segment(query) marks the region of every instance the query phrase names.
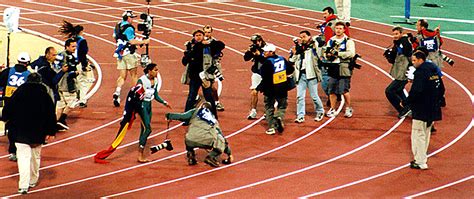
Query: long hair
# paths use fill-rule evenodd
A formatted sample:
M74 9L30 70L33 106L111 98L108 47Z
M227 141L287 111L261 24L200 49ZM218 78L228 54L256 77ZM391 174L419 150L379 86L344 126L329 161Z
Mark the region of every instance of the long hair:
M58 32L65 36L67 38L72 38L78 36L80 32L82 32L84 29L82 25L77 25L75 26L71 23L65 20L63 20L63 22L61 26L59 28Z

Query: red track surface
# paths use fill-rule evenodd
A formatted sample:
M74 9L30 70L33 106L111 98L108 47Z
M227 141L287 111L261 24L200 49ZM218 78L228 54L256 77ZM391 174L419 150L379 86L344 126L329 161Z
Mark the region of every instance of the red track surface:
M295 90L290 93L286 122L287 127L283 135L269 136L264 134L267 123L263 121L228 139L237 161L233 165L215 170L202 163L192 167L187 165L182 155L145 165L136 164L137 144L116 151L110 158L111 163L107 165L94 164L91 157L42 170L39 187L30 190L28 197L60 197L87 198L105 196L166 182L162 185L121 196L138 198L165 197L169 198L196 197L215 193L261 181L319 163L348 152L369 142L382 135L398 122L393 109L385 98L384 90L390 81L388 77L367 64L363 64L362 70L355 71L352 88L354 116L351 120L339 116L323 128L305 139L263 156L244 162L238 162L279 147L305 135L323 124L312 121L313 114L306 117L307 121L300 125L292 123L295 116ZM291 38L268 30L296 36L302 28L313 29L315 20L293 17L276 13L252 14L256 18L228 13L243 13L260 11L241 7L246 6L269 10L285 10L289 8L256 3L241 2L234 5L211 4L177 5L162 3L165 7L151 9L151 13L158 16L155 24L164 28L154 28L152 37L181 49L185 41L190 39L189 33L205 24L212 24L215 28L215 36L225 42L227 46L243 52L249 44L248 37L255 32L263 33L266 40L288 50L291 45ZM408 163L412 158L410 142L411 120L407 120L386 137L356 153L300 173L249 188L221 195L218 197L235 198L284 198L301 196L328 189L378 174ZM429 159L430 170L418 171L405 168L379 178L322 195L328 197L399 197L411 195L455 181L474 174L473 159L472 129L451 147ZM113 2L86 4L61 2L60 6L68 8L54 7L55 3L44 4L3 2L0 8L4 9L6 5L20 7L23 13L34 11L44 11L37 14L22 14L21 23L27 28L49 35L57 35L57 26L27 26L38 23L29 19L54 24L59 23L63 18L74 23L97 22L103 25L88 23L84 24L86 33L112 41L112 28L123 11L111 9L97 9L107 6L123 9L137 5ZM115 46L87 35L92 55L99 62L104 74L103 83L97 93L90 99L88 108L76 110L71 116L69 132L59 134L56 139L60 140L105 124L120 117L123 110L112 106L111 97L118 74L112 54ZM221 100L227 109L218 115L226 136L252 123L246 119L250 78L249 63L244 63L241 55L226 48L223 62L225 78ZM470 125L473 114L473 105L470 96L451 80L445 77L448 107L443 110L444 120L436 124L439 133L432 135L429 152L433 152L449 143ZM42 168L93 154L109 145L119 126L115 124L60 144L43 147ZM170 102L175 111L183 111L188 88L178 82L183 68L180 63L182 52L154 40L151 44L152 59L159 64L163 85L159 94ZM450 54L456 61L455 67L445 67L444 71L461 82L470 91L474 90L472 58L473 46L447 39L443 49L467 57L472 60L466 60ZM352 35L355 39L382 47L389 45L392 38L362 30L366 29L390 35L390 27L365 21L353 21ZM18 177L4 177L18 172L15 164L2 157L0 175L0 197L15 194ZM367 61L388 72L389 66L381 55L383 50L356 41L356 50ZM427 197L473 197L473 181L470 180L427 195ZM170 133L175 149L172 153L163 151L149 157L155 161L184 151L183 139L185 128L180 127ZM166 109L154 103L152 126L156 132L166 129L163 115ZM319 20L322 14L310 11L284 11L283 12ZM139 127L135 126L125 138L123 145L138 140ZM158 144L165 138L161 135L148 140L148 144ZM130 170L101 177L96 176L126 168ZM228 14L212 18L193 15L205 15ZM241 37L223 32L223 29L246 37ZM304 26L296 27L282 24L275 21ZM69 9L96 9L83 12ZM259 101L259 113L263 112L263 104ZM141 12L146 9L133 7L134 11ZM249 27L243 24L254 25L266 30ZM312 106L307 99L307 109L312 111ZM204 153L200 151L198 157L202 160ZM1 137L0 142L6 143L6 137ZM2 144L2 151L6 151L6 144ZM286 52L279 51L282 55L287 56ZM183 21L200 24L197 26ZM170 29L184 33L170 32ZM69 11L51 14L57 11Z

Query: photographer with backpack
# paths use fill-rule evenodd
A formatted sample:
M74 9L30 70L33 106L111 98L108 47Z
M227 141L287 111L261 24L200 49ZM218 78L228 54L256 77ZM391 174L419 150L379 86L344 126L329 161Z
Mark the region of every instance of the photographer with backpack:
M129 73L134 83L137 81L137 66L139 59L139 55L135 53L138 45L149 44L149 39L140 40L136 38L135 33L135 29L133 25L133 18L137 17L135 16L131 10L126 10L122 15L122 20L115 26L114 33L114 37L117 43L117 48L114 53L114 57L117 57L117 69L121 72L117 80L117 86L115 91L113 94L113 103L115 107L120 107L120 92L128 73Z

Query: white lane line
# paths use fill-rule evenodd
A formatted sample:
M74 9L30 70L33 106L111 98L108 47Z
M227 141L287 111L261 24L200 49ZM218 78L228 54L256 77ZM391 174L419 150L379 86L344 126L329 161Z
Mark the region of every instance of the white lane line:
M136 192L165 185L184 180L199 176L217 171L244 163L261 157L277 151L281 149L285 148L306 138L314 134L327 125L335 119L335 117L329 119L320 126L312 131L294 140L283 145L265 152L233 163L229 165L227 165L197 173L179 178L147 186L131 190L110 195L102 197L100 198L106 198L115 197ZM344 104L344 98L337 110L339 112L341 111Z
M409 164L405 164L405 165L400 166L391 170L381 173L365 178L349 183L338 186L332 188L317 192L304 196L300 198L304 198L311 197L320 195L341 189L358 184L377 178L394 172L400 170L409 166ZM428 157L430 157L439 153L444 150L453 145L462 138L468 133L470 132L474 125L474 117L473 117L467 127L453 140L439 149L429 154ZM460 86L464 91L471 99L471 102L474 106L474 98L473 96L466 87L459 82L459 81L444 73L444 75Z
M323 21L318 19L292 14L276 11L273 12L275 13L300 18L314 21L323 22ZM375 34L382 35L387 37L391 37L393 36L387 34L362 28L354 27L356 26L351 26L351 28ZM280 5L270 3L266 2L259 2L257 3L272 5L284 7L297 9L301 10L305 10L310 12L321 13L321 12L316 11L307 9L299 8L295 8L290 6ZM474 62L474 59L469 58L443 49L443 52L456 56L471 62ZM223 3L221 3L229 6L242 7L257 10L267 10L253 7L244 6L236 4ZM383 25L388 26L392 29L393 26L386 24L369 20L361 19L357 19L359 20L366 21ZM460 42L466 44L473 46L474 46L474 44L472 43L467 42L459 40L453 38L445 37L446 38ZM413 29L409 30L415 31L417 31ZM307 26L303 28L307 29Z
M87 57L93 64L96 68L96 69L98 76L97 81L92 89L87 93L86 98L88 99L95 94L100 87L103 79L101 66L91 56L87 55ZM43 147L46 147L51 146L69 140L85 135L108 126L113 123L120 119L120 118L101 126L95 128L73 136L57 141L48 144ZM39 32L31 30L26 28L22 28L23 32L41 37L42 38L46 39L61 45L64 45L64 42L60 40ZM58 27L57 25L53 25L40 21L34 20L30 20L44 25L49 25L51 26ZM0 156L0 159L8 157L8 155L3 155L5 156ZM92 36L89 34L84 34L90 36ZM93 38L96 38L95 34ZM0 24L4 25L5 24L1 23ZM21 18L24 19L26 18Z
M470 180L474 179L474 175L472 175L454 182L449 183L432 189L422 192L412 195L404 197L404 199L412 199L412 198L428 194L445 188L456 185L457 184Z
M325 161L314 164L310 166L280 175L253 183L238 187L219 192L203 196L197 197L200 198L207 198L216 196L236 191L256 186L273 181L277 180L297 174L316 168L335 161L355 153L362 150L379 141L390 134L391 133L403 123L404 119L400 119L393 127L380 136L370 142L365 144L350 151Z
M447 145L445 145L442 149L441 147L442 150L437 150L437 151L432 153L432 155L433 155L439 152L450 146L456 142L465 135L468 131L468 130L472 128L474 124L473 125L474 118L471 122L471 123L456 139L452 141ZM448 77L465 91L471 99L471 100L474 105L474 100L473 96L469 90L457 80L453 78L445 73L444 74ZM376 48L382 49L384 48L365 42L361 42ZM238 5L234 5L234 6L241 7L251 8L253 7L242 6ZM286 13L282 13L280 14L288 15L290 15ZM296 17L300 17L302 16L293 15ZM368 63L364 60L362 60L362 61ZM263 9L257 9L260 10L265 10ZM228 5L232 5L230 4L225 4ZM275 12L278 13L280 12ZM310 19L313 20L315 19Z
M137 165L106 173L99 175L92 176L90 177L77 180L52 186L34 190L27 192L30 193L34 193L48 190L58 188L75 184L100 178L124 172L142 167L167 160L178 156L186 154L186 151L183 151L176 154L171 155L163 158L146 163ZM250 128L264 119L262 117L257 120L241 129L225 137L229 138L242 132ZM7 197L11 197L20 196L20 194L15 194L8 196L4 196ZM177 127L182 125L183 123L178 124L173 128L177 128ZM167 130L162 132L161 134L172 129L171 128ZM89 157L93 157L94 154Z
M80 158L62 163L51 166L47 168L49 168L66 164L84 159L92 157L96 154L91 154L91 155ZM240 130L235 133L228 136L229 137L244 131L245 130L251 127L262 120L264 118L263 117L258 120L254 122ZM71 184L76 184L73 182L65 184L61 185L62 184L52 187L51 189L53 188L65 186ZM182 123L180 124L175 126L163 132L163 133L174 129L174 127L179 127ZM129 145L124 145L118 148L122 148L138 142L139 141L137 141L133 143L129 143ZM47 190L48 188L48 187L44 189L39 189L34 191L30 191L30 193L43 190ZM50 14L46 12L41 12L43 13L51 15L56 15L54 14ZM7 177L4 178L6 178L14 176L19 174L15 174ZM171 156L167 158L164 159L168 159L174 157L175 156ZM69 9L70 8L60 6L65 9ZM159 88L161 88L161 82L159 82ZM152 138L155 136L159 135L159 134L152 136L148 138ZM85 21L87 20L83 20L74 18L72 18L78 20ZM127 168L123 171L130 170L130 168ZM44 4L50 6L52 6L53 5ZM82 179L84 180L80 180L81 182L86 180ZM54 7L60 7L58 6L53 6ZM14 196L18 196L16 195L11 195ZM33 2L31 3L35 3L37 2ZM91 178L87 178L90 180ZM8 196L6 197L10 197L12 196ZM95 24L92 22L91 22L91 23ZM145 164L148 165L148 164L149 163ZM36 3L39 4L41 3ZM97 13L92 13L95 14ZM108 174L111 175L113 174ZM94 178L92 177L93 180ZM75 182L78 183L80 182Z
M474 24L474 20L458 19L450 18L446 18L428 17L410 16L410 18L415 19L423 19L437 21L441 21L454 22L461 23ZM396 18L405 18L405 16L391 16L389 17Z
M465 35L474 35L474 31L444 31L441 33L446 34L450 34Z

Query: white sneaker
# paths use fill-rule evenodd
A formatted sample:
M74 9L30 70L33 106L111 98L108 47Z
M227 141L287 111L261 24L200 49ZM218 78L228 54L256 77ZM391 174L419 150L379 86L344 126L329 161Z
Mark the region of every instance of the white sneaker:
M317 112L315 119L314 120L319 122L320 121L323 119L324 115L324 113L323 112L319 112L318 114Z
M336 117L338 113L334 109L330 108L326 114L327 117Z
M271 129L268 129L265 133L268 135L272 135L276 133L274 128L269 128Z
M252 120L257 118L257 111L254 109L252 109L249 113L248 117L247 118L247 119Z
M345 112L344 117L349 118L351 118L353 113L353 111L352 107L346 107L346 108Z
M303 123L305 120L304 116L299 116L293 121L296 123Z

